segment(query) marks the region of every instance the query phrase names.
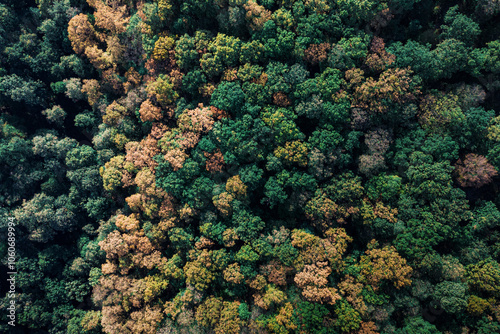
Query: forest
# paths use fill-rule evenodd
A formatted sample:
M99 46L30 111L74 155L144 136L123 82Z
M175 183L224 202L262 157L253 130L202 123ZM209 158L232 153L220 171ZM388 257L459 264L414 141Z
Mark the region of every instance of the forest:
M67 334L316 334L500 334L500 60L500 0L0 0L0 319L0 333Z

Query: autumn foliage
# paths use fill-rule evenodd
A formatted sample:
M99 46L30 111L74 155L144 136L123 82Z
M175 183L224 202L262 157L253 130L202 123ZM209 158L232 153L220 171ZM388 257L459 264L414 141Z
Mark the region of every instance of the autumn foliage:
M497 174L500 167L500 119L498 107L500 43L498 39L500 7L498 1L250 0L64 1L3 1L0 5L0 206L2 217L0 232L10 240L0 244L1 266L7 268L11 259L10 238L16 237L16 327L21 332L60 334L173 334L190 333L325 334L500 333L500 217ZM0 312L6 320L12 297L0 296ZM0 321L0 334L14 330L8 322Z
M460 158L456 163L457 173L458 175L457 180L462 187L472 187L479 188L491 182L493 177L495 177L498 173L494 166L491 165L484 156L479 155L470 153L465 156L463 162Z

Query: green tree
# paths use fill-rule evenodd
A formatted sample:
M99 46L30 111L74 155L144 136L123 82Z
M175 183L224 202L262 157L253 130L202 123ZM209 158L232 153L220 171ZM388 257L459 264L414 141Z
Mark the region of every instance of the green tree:
M242 109L245 101L245 96L241 87L239 83L235 82L222 82L217 88L212 95L210 104L231 114L241 117L242 113Z
M465 310L467 306L467 285L463 283L459 283L447 281L437 284L434 291L434 297L439 303L443 310L449 313L459 313Z
M448 39L453 38L462 41L468 45L473 44L481 32L480 26L475 22L471 19L465 15L460 13L458 6L454 6L449 8L445 15L444 20L445 25L441 26L442 32L442 39Z

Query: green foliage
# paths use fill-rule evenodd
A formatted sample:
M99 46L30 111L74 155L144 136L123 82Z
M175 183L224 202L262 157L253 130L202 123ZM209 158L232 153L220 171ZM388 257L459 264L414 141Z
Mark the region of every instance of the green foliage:
M82 145L75 148L69 151L67 155L65 160L66 164L69 168L75 169L93 166L97 164L97 155L95 150L91 147L86 145Z
M258 234L265 226L265 222L262 221L260 217L254 216L245 210L240 209L235 212L233 216L233 224L236 228L236 232L240 239L244 241L248 242L256 238Z
M238 308L239 315L241 319L246 320L247 320L250 318L251 314L249 310L248 304L245 303L241 303Z
M254 119L248 114L237 120L226 120L215 124L212 131L214 140L221 149L224 155L224 160L229 164L241 164L262 161L269 152L269 141L273 139L270 135L270 130L260 118Z
M359 65L361 60L367 55L367 50L369 42L369 36L365 35L354 36L356 37L347 38L343 38L336 44L332 48L328 57L329 64L333 68L337 68L341 70L345 70L350 69L355 66Z
M206 32L201 31L197 31L193 37L186 34L180 37L175 46L175 50L176 60L180 68L187 70L192 68L198 64L199 60L199 55L198 50L202 50L208 46L208 37Z
M210 77L212 77L220 74L224 71L225 67L234 67L238 64L241 45L240 39L235 37L219 33L208 45L208 53L205 53L200 60L200 65L204 72Z
M40 81L26 80L15 74L7 76L2 76L0 79L0 93L7 103L11 101L14 102L21 102L30 106L43 105L44 101L41 97L44 92L44 84Z
M328 329L322 326L323 319L330 313L325 306L319 304L300 301L294 309L294 315L295 321L300 329L308 332L323 333L327 333Z
M182 83L182 88L185 92L190 94L194 96L196 96L199 94L199 90L207 81L205 76L201 71L197 70L196 70L186 74L183 78Z
M493 296L497 298L500 296L499 282L500 280L500 266L497 262L490 258L489 259L483 260L476 264L470 265L467 268L467 280L471 289L477 291Z
M211 105L212 105L227 112L235 115L240 116L242 111L241 110L245 101L245 96L238 82L223 82L216 89L211 97Z
M394 203L397 201L401 188L402 178L396 175L387 175L381 174L381 175L374 177L370 179L366 186L366 191L369 198L373 201L380 199L386 203Z
M442 34L442 38L447 39L453 38L462 41L468 45L473 44L481 32L479 25L467 16L460 13L459 14L458 5L450 8L446 13L444 20L445 25L440 28L443 30Z
M467 306L467 285L463 283L459 283L447 281L444 281L435 286L434 297L439 303L443 310L449 313L459 313L463 311Z
M335 313L337 317L335 324L339 329L342 333L347 333L359 329L361 320L360 314L349 304L344 300L340 300L336 305L335 309Z
M414 317L409 319L408 323L402 329L398 330L397 334L401 333L401 334L405 333L412 334L440 334L441 332L437 329L435 325L431 324L423 319L422 317Z

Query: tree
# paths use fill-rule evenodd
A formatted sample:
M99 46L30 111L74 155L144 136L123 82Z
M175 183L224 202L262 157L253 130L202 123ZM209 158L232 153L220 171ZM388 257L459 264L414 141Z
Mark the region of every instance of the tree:
M361 155L359 159L359 171L364 174L368 176L376 175L382 170L386 169L385 160L383 156L379 153L376 153L368 155Z
M66 117L66 113L60 106L56 105L49 109L42 110L42 114L46 117L49 122L54 123L57 125L62 126L65 118Z
M239 302L229 302L225 301L223 304L223 308L221 312L220 317L219 323L215 327L215 334L223 334L227 333L234 334L240 333L241 327L241 321L239 317L238 309L240 304Z
M370 21L374 17L376 13L386 8L387 8L388 4L384 2L379 3L374 1L369 1L357 2L349 0L341 0L338 4L341 9L346 11L350 15L351 15L356 19L362 22L365 21Z
M71 42L72 47L75 52L79 54L84 53L86 48L95 45L97 35L94 28L89 21L87 15L83 14L78 14L72 18L69 22L68 27L68 37Z
M66 93L65 91L66 96L73 100L74 101L83 99L84 97L82 90L82 83L80 78L69 78L71 79L67 79L63 80L63 81L65 85Z
M371 43L370 48L370 52L365 61L371 71L376 72L382 72L390 65L395 61L396 57L385 50L385 45L384 40L378 37L374 37Z
M459 313L467 308L467 285L464 283L460 283L445 281L438 284L435 289L434 293L434 297L439 303L443 310L449 313Z
M212 136L224 155L224 159L227 164L243 164L247 162L263 161L269 152L270 130L261 119L254 119L248 114L239 119L235 120L224 119L220 122L214 124L211 137Z
M316 64L321 63L327 60L328 50L330 49L331 45L328 43L324 43L320 44L313 44L308 47L304 52L304 59L312 64Z
M293 145L301 144L298 141L304 138L304 136L294 121L296 120L297 116L293 114L290 110L283 108L279 108L273 109L266 110L260 115L265 124L272 130L274 135L274 139L278 145L283 145L289 142L288 146ZM291 144L292 141L297 141L296 144Z
M175 55L176 61L179 67L184 70L188 70L199 64L199 56L202 52L202 51L208 47L209 37L206 32L197 30L193 38L186 34L179 38L175 45Z
M343 37L337 44L332 45L328 59L329 64L333 68L337 68L341 70L345 70L350 69L357 66L355 65L360 65L362 59L366 58L368 45L369 43L368 36L359 35L354 37L348 38Z
M299 288L303 289L302 294L308 301L315 302L322 304L325 303L333 305L341 298L337 291L337 289L327 286L328 282L328 277L332 271L330 267L327 266L327 262L318 262L315 264L309 265L305 265L303 270L295 275L294 281Z
M465 123L465 116L458 104L458 97L453 95L435 96L430 95L423 98L421 104L422 113L420 119L422 126L425 130L438 133L455 132Z
M149 98L153 98L155 102L156 101L163 107L167 107L168 105L172 104L177 100L179 96L177 92L174 88L174 84L171 78L162 74L154 81L149 82L146 88Z
M353 308L344 300L342 300L336 305L335 311L337 318L335 322L336 327L338 327L342 333L348 333L360 329L361 319L360 314Z
M182 85L182 89L187 93L192 95L193 96L197 96L201 93L201 89L207 82L206 76L200 71L199 70L195 70L195 71L188 72L187 74L183 76Z
M174 39L168 36L161 36L155 43L155 45L153 53L153 58L158 61L160 61L168 59L169 53L169 51L173 49L174 47Z
M7 98L11 101L24 103L31 106L41 105L44 106L45 102L43 98L45 84L38 80L37 81L28 79L26 80L16 74L11 75L5 75L0 78L0 94Z
M431 45L427 44L424 45L412 40L409 40L404 44L398 41L387 48L388 52L395 55L396 59L392 66L400 68L405 68L410 67L412 71L426 81L439 80L441 64L438 63L438 60L435 55L431 50Z
M266 22L271 19L271 11L268 10L254 1L250 0L245 4L243 6L246 11L245 17L248 23L251 30L261 30Z
M242 113L242 108L245 101L245 96L243 92L239 83L235 82L222 82L212 94L210 104L215 107L219 109L223 110L233 115L240 116Z
M160 120L162 117L161 109L153 105L149 99L142 103L139 111L140 115L141 121L145 122L150 121Z
M203 70L210 78L223 72L225 67L234 67L238 64L241 46L241 42L239 38L219 33L209 44L207 48L208 52L204 54L200 60L200 65Z
M402 178L396 175L382 175L384 174L371 178L365 187L368 197L372 200L382 199L383 202L388 203L395 203L395 202L399 196L402 184Z
M399 289L403 287L411 284L411 274L413 270L406 262L406 260L400 256L394 247L385 247L381 249L376 249L373 241L368 246L369 248L366 252L366 256L362 256L360 262L361 272L366 278L368 283L372 285L375 290L378 289L378 286L381 280L387 280L392 281L394 286Z
M239 61L243 64L252 63L263 63L267 56L267 52L265 47L263 43L257 40L253 40L242 44L241 49Z
M397 331L397 334L402 333L416 334L419 333L440 334L441 332L437 329L435 325L431 324L423 319L421 316L417 317L409 318L405 327Z
M435 49L432 51L437 60L439 72L439 78L450 78L453 74L457 72L466 70L466 66L468 57L468 50L464 42L460 41L456 39L446 39L437 45Z
M276 157L284 161L287 165L297 164L298 166L305 167L307 164L307 144L299 141L293 141L291 142L286 142L284 147L280 146L275 149L274 154Z
M240 239L248 242L255 238L261 230L265 227L265 223L261 219L261 218L257 216L253 216L246 211L237 211L233 216L233 223L236 227L235 231L239 238Z
M487 159L483 156L477 155L472 153L468 153L463 161L459 159L456 164L458 177L457 179L459 183L462 187L473 187L478 188L491 182L493 177L495 177L498 173L496 169L492 165L488 163Z
M370 110L375 113L384 113L388 112L392 105L402 105L414 101L420 92L417 83L413 81L411 76L412 72L410 69L388 69L381 74L377 81L370 77L360 85L355 88L354 94L355 98L353 106ZM346 79L354 84L358 80L354 70L346 71ZM363 71L359 73L363 76Z
M498 282L500 279L500 267L498 263L490 258L491 259L482 260L476 264L472 264L467 267L467 274L466 272L467 281L471 290L477 291L483 293L487 296L492 296L496 298L500 295L500 291L498 288Z
M459 189L453 187L451 175L453 168L447 161L433 163L432 158L421 153L415 152L411 155L414 161L406 173L410 183L402 191L398 207L398 217L407 223L413 237L398 235L397 247L405 256L409 255L408 251L413 247L413 252L425 245L425 247L434 247L445 240L450 240L456 237L460 223L470 219L469 205L465 198L465 193ZM421 245L417 247L406 245L404 243L416 243ZM417 252L421 255L425 255L424 249ZM406 238L414 239L412 242Z
M445 25L441 26L441 28L443 31L441 35L443 39L448 39L453 38L462 41L468 45L473 44L481 32L480 26L470 18L463 14L459 13L459 9L458 6L454 6L449 8L445 15L444 20Z
M310 332L325 333L328 329L323 326L324 319L328 319L329 312L327 308L323 305L316 303L312 303L305 301L300 301L293 310L294 322L298 329Z

